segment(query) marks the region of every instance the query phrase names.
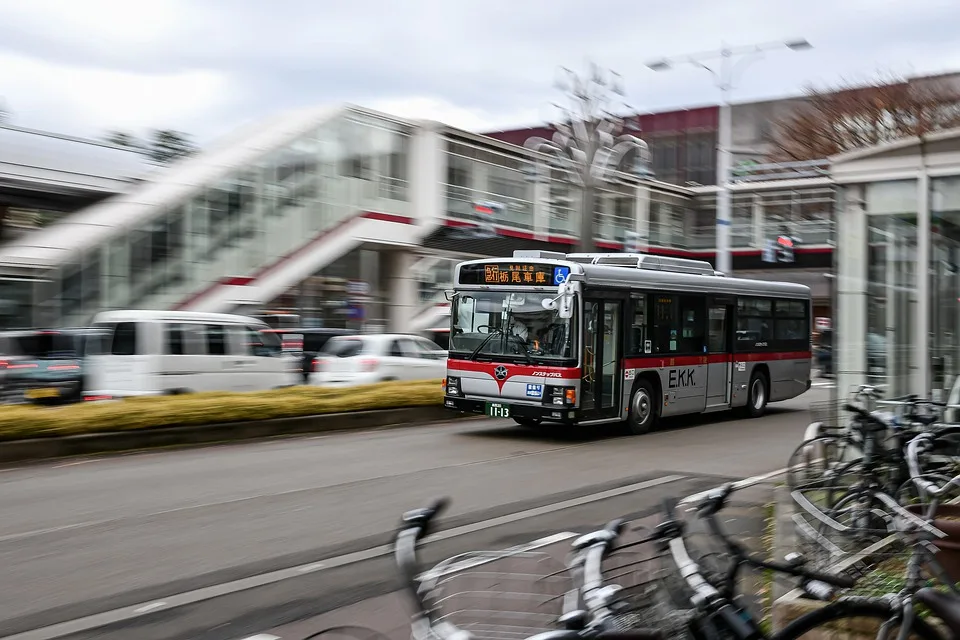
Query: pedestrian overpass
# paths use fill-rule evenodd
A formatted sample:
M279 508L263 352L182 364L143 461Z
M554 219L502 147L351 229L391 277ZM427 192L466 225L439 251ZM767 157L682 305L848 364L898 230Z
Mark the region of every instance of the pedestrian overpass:
M374 250L381 259L372 279L385 291L389 323L397 331L432 322L444 303L436 294L452 258L510 254L517 249L570 250L576 243L575 192L557 178L531 179L529 168L533 157L524 149L434 123L406 121L353 106L297 110L248 126L202 152L154 172L135 187L0 247L0 323L3 327L84 325L100 310L122 308L171 309L222 312L266 306L352 252ZM597 197L597 241L602 250L644 250L671 255L713 257L715 219L709 186L696 190L623 174ZM755 213L743 230L734 229L735 249L752 261L762 245ZM495 202L496 217L477 212L477 201ZM804 189L829 192L827 179L805 183ZM420 287L422 273L432 273L432 287Z

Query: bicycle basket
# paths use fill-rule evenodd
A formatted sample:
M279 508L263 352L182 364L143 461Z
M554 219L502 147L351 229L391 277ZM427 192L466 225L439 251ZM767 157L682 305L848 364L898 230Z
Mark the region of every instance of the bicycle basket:
M421 576L421 589L437 623L446 623L469 632L478 640L521 640L538 633L559 629L557 622L570 598L576 597L573 579L561 560L545 552L503 551L499 552L473 552L449 558Z
M615 551L606 558L602 568L605 583L619 585L622 589L619 596L627 608L622 612L618 612L616 623L621 629L654 628L663 631L668 638L692 638L687 626L694 616L686 586L672 561L669 551L659 548L656 541ZM642 535L649 533L640 528L635 528Z

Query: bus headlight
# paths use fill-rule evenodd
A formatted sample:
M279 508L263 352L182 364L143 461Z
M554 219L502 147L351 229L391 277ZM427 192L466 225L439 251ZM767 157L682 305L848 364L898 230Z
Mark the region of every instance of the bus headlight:
M446 395L457 396L461 395L460 390L460 381L459 377L455 377L447 376L445 390Z
M553 386L547 387L547 392L544 397L547 404L558 406L576 406L576 387Z

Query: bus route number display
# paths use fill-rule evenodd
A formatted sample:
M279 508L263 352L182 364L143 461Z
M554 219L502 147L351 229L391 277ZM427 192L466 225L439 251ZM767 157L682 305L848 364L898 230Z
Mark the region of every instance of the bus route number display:
M464 265L460 273L460 284L471 285L553 286L565 281L570 272L569 267L563 266L516 263L491 263L487 264Z

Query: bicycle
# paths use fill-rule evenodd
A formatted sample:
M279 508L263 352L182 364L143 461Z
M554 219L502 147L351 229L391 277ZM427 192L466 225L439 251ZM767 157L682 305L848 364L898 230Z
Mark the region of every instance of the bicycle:
M843 477L870 475L893 493L901 490L908 482L909 477L902 449L913 435L939 421L946 405L913 395L882 401L880 390L864 384L854 392L853 397L843 408L852 414L848 424L838 427L825 425L823 421L816 421L809 426L804 440L794 451L788 460L787 485L792 490L817 487L826 488L842 486ZM833 413L836 406L830 403L826 420L833 423L838 418Z
M488 571L489 564L501 561L533 560L535 565L540 558L515 551L464 554L448 560L434 568L432 574L421 575L417 552L419 544L430 532L436 517L446 507L446 500L438 500L430 506L405 513L394 539L395 559L412 606L412 630L414 640L469 640L482 638L544 640L664 640L664 635L656 629L622 628L617 615L617 587L604 584L600 568L602 558L617 535L622 523L616 520L603 530L582 537L573 544L582 567L579 572L583 579L579 589L572 579L563 579L569 572L564 568L559 571L540 571L522 574L519 578L553 587L546 593L536 593L538 605L560 601L562 609L556 612L509 611L504 622L497 620L498 611L483 603L487 608L446 611L445 607L458 595L444 592L444 581L451 576L463 576L467 571L481 566L488 570L480 575L481 585L470 584L477 591L466 594L468 598L501 597L512 602L527 593L514 591L522 587L512 575ZM570 601L583 606L569 606Z
M799 513L793 516L800 532L809 540L815 543L814 550L827 550L829 561L854 551L859 551L883 538L888 534L885 514L891 504L898 505L912 501L916 497L909 491L916 487L912 480L906 450L907 444L915 433L900 423L894 423L894 448L885 447L880 438L891 426L891 421L880 418L875 413L848 403L844 408L855 416L856 426L864 436L863 457L846 464L836 474L826 474L822 483L809 485L792 491L793 500L816 519L816 531ZM952 466L954 462L952 456L947 456L947 462L934 464L932 469L927 471L927 476L948 482L949 476L942 475L946 466ZM937 430L946 437L958 434L959 430L946 426ZM842 520L846 523L839 528L832 524ZM841 483L840 478L850 478L850 484ZM924 426L929 427L934 423L930 419ZM927 462L937 462L931 455ZM828 518L817 517L827 513ZM853 549L844 549L849 545L853 545Z
M901 624L900 640L904 640L911 635L926 639L941 639L941 634L926 621L915 616L912 607L912 597L901 602L895 598L847 596L837 597L840 590L854 586L855 578L807 569L801 555L794 556L784 563L768 561L750 556L741 544L727 535L717 518L733 490L732 485L728 485L707 496L697 507L699 517L705 520L712 534L724 544L732 558L729 570L723 579L711 581L691 557L685 546L682 523L676 517L676 500L664 501L665 522L661 526L669 533L664 536L677 570L684 578L689 589L689 601L697 606L700 614L695 624L700 625L699 636L706 638L756 640L791 640L810 634L842 632L844 622L851 623L850 629L861 631L862 624L852 624L853 620L865 619L872 620L880 630L878 637L886 638L891 626ZM736 593L739 573L744 566L800 578L801 590L812 598L826 603L823 607L800 616L775 634L766 634L748 612L738 605ZM943 534L902 508L896 528L905 535L924 540ZM918 555L917 566L928 557ZM926 549L920 543L917 549Z

